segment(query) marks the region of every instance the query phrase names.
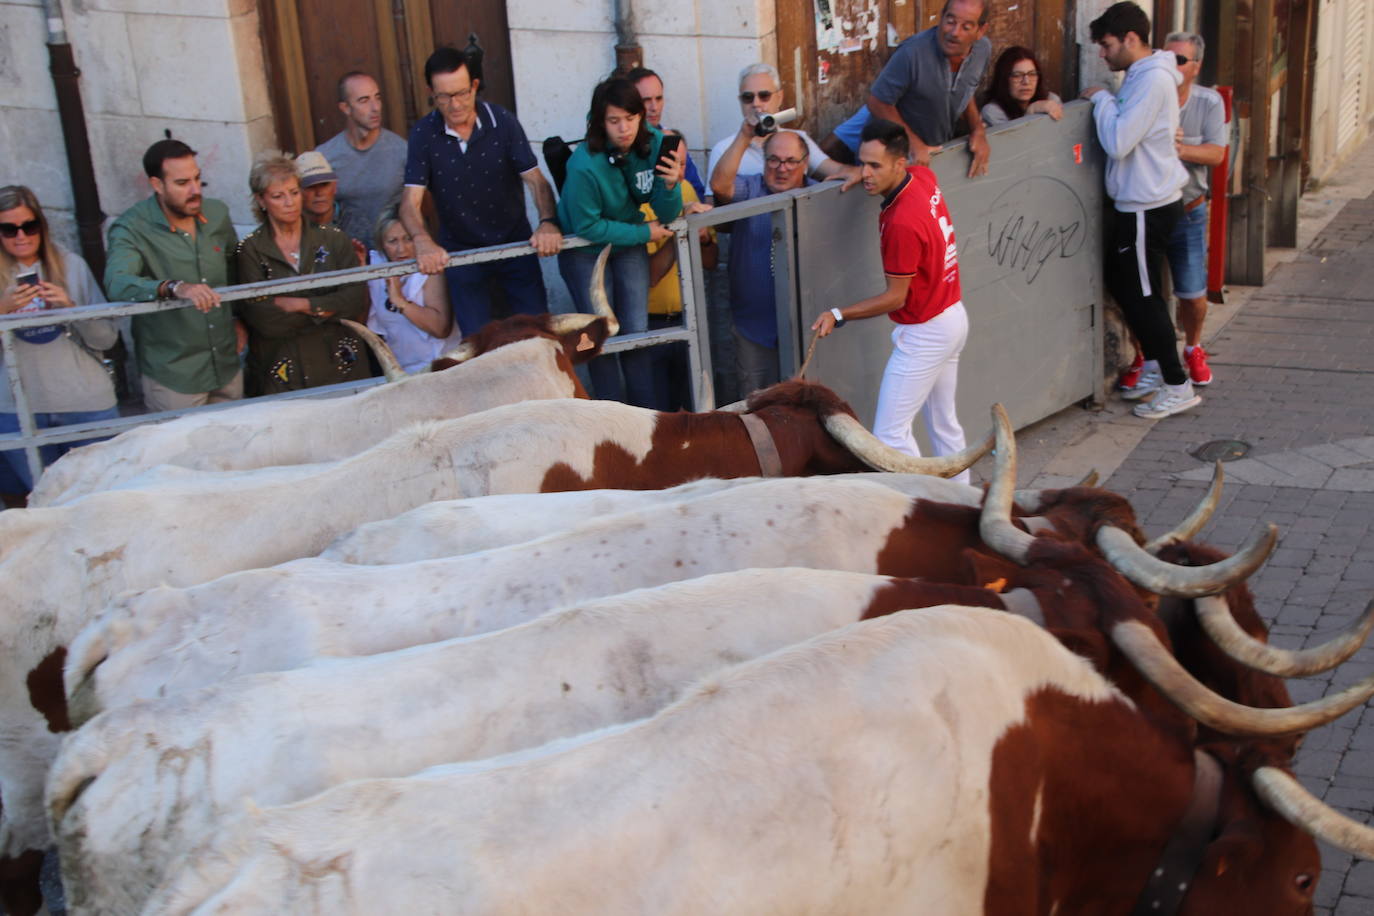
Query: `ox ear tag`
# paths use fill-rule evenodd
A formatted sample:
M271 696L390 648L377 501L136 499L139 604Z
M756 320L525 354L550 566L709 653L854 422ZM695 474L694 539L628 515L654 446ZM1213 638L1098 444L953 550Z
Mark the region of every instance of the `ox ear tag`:
M581 334L575 349L580 352L592 349L596 346L594 342L590 337L584 330Z
M1220 858L1219 857L1216 868L1216 875L1219 877L1226 873L1228 866L1226 858L1224 856Z
M999 594L1003 592L1007 584L1007 579L1003 578L998 578L985 584L983 587L988 590Z

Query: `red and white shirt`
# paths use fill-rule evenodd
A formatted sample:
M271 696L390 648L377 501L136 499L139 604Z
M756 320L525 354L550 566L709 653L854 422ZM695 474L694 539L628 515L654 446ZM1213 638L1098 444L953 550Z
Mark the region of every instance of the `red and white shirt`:
M909 176L894 194L883 202L879 223L883 268L887 276L911 279L904 305L888 315L894 322L905 324L925 323L961 300L961 294L955 237L951 218L933 171L924 166L912 166L907 170Z

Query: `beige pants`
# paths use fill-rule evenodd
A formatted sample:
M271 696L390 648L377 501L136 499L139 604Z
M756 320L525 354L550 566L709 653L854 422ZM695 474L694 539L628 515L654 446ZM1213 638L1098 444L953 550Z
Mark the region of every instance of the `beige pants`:
M141 378L141 384L145 406L151 412L157 412L195 407L242 398L244 379L241 369L227 385L213 391L189 394L176 391L157 382L145 374Z

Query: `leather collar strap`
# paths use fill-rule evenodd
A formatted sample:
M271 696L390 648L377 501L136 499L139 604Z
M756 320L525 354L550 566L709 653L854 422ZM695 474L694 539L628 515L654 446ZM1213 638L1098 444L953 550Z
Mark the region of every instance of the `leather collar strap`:
M1200 864L1206 849L1216 832L1223 774L1219 763L1209 754L1194 749L1195 767L1193 791L1189 806L1163 851L1132 912L1132 916L1167 916L1177 911Z
M764 477L782 477L783 473L780 456L767 425L755 414L745 413L739 415L749 435L760 466L760 474Z

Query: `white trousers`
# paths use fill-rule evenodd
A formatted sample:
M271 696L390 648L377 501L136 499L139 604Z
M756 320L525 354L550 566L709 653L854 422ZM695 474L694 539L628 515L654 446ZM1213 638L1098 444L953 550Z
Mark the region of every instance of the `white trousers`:
M957 417L955 402L959 356L967 340L969 320L962 302L957 302L930 321L920 324L898 324L892 332L893 350L885 369L879 393L873 432L880 441L902 452L915 456L921 455L911 425L920 409L935 455L942 456L962 450L966 445L964 433ZM952 479L965 484L970 482L969 472L965 471Z

